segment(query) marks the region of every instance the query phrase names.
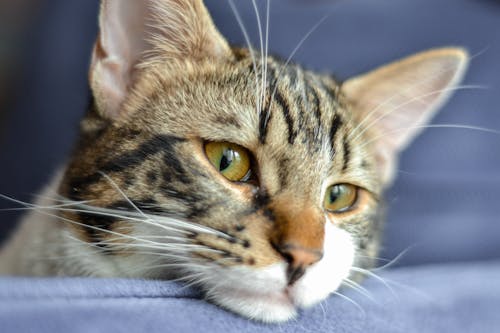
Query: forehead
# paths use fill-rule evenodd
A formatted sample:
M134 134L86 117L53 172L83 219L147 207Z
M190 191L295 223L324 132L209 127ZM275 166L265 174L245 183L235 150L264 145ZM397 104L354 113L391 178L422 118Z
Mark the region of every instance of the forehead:
M160 75L155 76L155 88L141 106L144 112L136 112L134 123L140 123L156 132L175 136L199 138L212 141L229 141L245 147L254 153L259 162L266 159L268 168L274 173L279 172L281 177L290 179L289 172L309 180L315 173L324 179L333 174L346 174L354 170L358 176L364 170L358 166L366 165L369 158L367 151L351 138L349 134L355 126L353 118L344 102L338 83L331 77L312 73L294 65L286 65L270 57L264 67L261 63L255 66L249 58L238 62L216 66L209 64L168 81Z
M235 128L238 132L236 140L244 134L241 139L248 143L287 142L291 144L317 144L326 139L323 135L328 127L332 138L336 129L350 122L350 117L342 104L339 85L331 78L314 74L294 65L286 66L281 62L269 57L265 66L258 63L255 68L250 59L245 58L237 62L218 65L206 64L186 70L173 78L164 74L169 70L158 66L152 74L140 82L138 95L145 96L135 107L140 110L136 112L133 120L156 130L177 131L185 135L202 134L213 136L218 132L222 135L231 135ZM222 125L225 130L217 131ZM335 129L330 125L335 122Z

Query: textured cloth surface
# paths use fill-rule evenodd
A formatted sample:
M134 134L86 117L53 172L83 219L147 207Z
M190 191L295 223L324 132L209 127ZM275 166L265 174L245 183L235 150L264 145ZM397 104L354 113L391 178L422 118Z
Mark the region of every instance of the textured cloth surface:
M342 290L352 301L333 295L321 305L302 312L296 321L278 325L267 325L251 322L234 315L202 300L196 291L184 289L171 282L123 280L87 279L44 279L0 278L0 332L26 332L52 333L61 332L223 332L275 332L279 333L306 332L322 333L359 332L383 333L400 332L410 333L477 332L493 332L500 327L500 286L500 262L491 262L402 268L380 273L385 282L375 279L368 279L364 285L372 300L353 290Z

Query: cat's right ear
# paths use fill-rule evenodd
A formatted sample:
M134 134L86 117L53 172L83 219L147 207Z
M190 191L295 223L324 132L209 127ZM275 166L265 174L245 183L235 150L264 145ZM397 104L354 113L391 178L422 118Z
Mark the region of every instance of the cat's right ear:
M215 27L202 0L102 0L99 21L99 32L93 52L89 76L90 83L99 112L104 118L115 119L120 116L123 105L135 82L141 63L155 57L161 57L174 61L199 60L203 58L221 58L229 56L231 52L227 43Z
M374 146L378 169L384 186L389 186L394 179L398 155L423 129L440 107L444 104L464 75L469 59L467 51L461 48L442 48L419 53L350 79L343 84L342 90L350 101L354 112L358 115L360 122L358 133L372 132L371 142Z

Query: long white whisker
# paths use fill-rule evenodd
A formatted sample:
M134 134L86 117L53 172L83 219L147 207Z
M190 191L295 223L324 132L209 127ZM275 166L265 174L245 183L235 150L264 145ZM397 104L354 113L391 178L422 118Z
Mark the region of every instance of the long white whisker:
M363 317L366 317L366 313L364 309L356 302L350 298L344 295L337 291L335 291L332 293L343 299L354 305L359 310L360 310L363 315Z
M186 238L181 237L169 236L162 236L144 235L136 235L138 238L147 240L148 239L156 239L163 240L176 241L181 243L185 243L186 242ZM117 240L120 238L108 238L107 241L111 242L115 240Z
M367 275L377 280L385 286L391 293L395 298L399 299L397 295L393 289L389 285L385 280L376 274L366 269L361 268L357 267L351 267L351 270L359 273Z
M101 241L102 242L88 243L98 246L111 246L117 248L139 248L159 250L166 250L174 252L186 253L193 252L200 252L200 251L220 254L225 252L220 250L212 249L207 247L194 244L169 244L155 245L132 243L119 243L115 242Z
M304 36L298 43L289 56L286 60L283 66L281 66L277 76L275 80L273 90L271 94L269 108L266 115L264 123L264 127L266 127L270 117L271 113L272 106L272 102L274 98L277 91L278 83L281 78L284 68L286 68L292 59L305 42L321 25L332 13L328 13L321 18Z
M181 254L184 252L170 253L165 252L161 253L149 251L145 251L141 250L139 251L123 250L122 253L127 254L155 254L155 256L160 256L166 258L184 261L189 258L186 256ZM107 250L102 248L100 248L98 243L90 243L79 239L70 235L68 238L85 246L93 248L99 252L104 252Z
M98 173L102 175L115 189L127 202L130 206L145 218L147 218L146 216L133 202L119 187L108 175L103 172L99 171Z
M51 206L46 207L44 206L36 206L32 205L28 208L23 209L40 210L57 210L63 212L81 213L99 216L110 217L129 221L138 222L155 226L167 231L173 231L179 233L184 233L188 235L189 231L157 223L155 223L153 219L147 217L149 216L142 217L143 213L139 217L135 214L131 212L108 209L95 206L90 206L78 204L76 206L82 208L57 208L55 209Z
M410 246L397 255L396 257L385 264L379 267L372 269L372 271L378 271L383 270L390 267L395 264L395 263L409 252L415 245L411 245L413 246Z
M360 137L374 125L387 116L403 107L408 105L423 98L428 97L442 93L447 92L462 90L475 89L486 89L486 87L475 85L461 85L463 86L450 87L443 89L438 90L428 93L417 96L406 101L385 112L384 112L372 121L355 136L352 140L354 141ZM353 132L351 132L350 137ZM357 127L359 128L359 124ZM366 120L367 118L363 119Z
M269 46L269 38L270 8L270 0L267 0L266 7L266 18L265 39L264 62L264 67L263 74L264 72L263 81L264 81L263 88L261 106L261 110L265 102L265 98L267 85L268 67L268 61L267 61Z
M370 259L374 259L378 261L381 261L388 262L392 260L386 258L374 256L368 256L364 255L356 254L357 257Z
M359 284L354 281L347 278L346 277L343 281L346 285L353 289L357 291L361 294L366 297L373 302L377 304L379 304L373 297L373 296L367 289L363 287Z
M209 234L220 237L226 239L230 239L234 241L235 237L234 237L225 233L224 232L201 225L189 223L175 219L170 219L172 218L162 216L154 215L146 215L151 218L155 220L155 222L169 224L178 226L187 230Z
M419 86L428 82L428 81L433 79L439 75L446 73L454 69L454 67L444 67L444 68L436 72L422 80L416 82L405 89L401 92L399 91L389 97L380 103L366 115L362 121L352 130L349 136L351 137L353 135L363 126L365 122L369 120L379 109L389 103L395 98ZM471 61L485 52L486 52L487 48L486 48L469 57L469 61ZM360 136L358 135L356 138Z
M35 206L32 209L43 215L53 217L66 222L86 228L117 236L121 238L135 240L135 241L148 243L154 245L163 245L163 243L156 242L147 240L143 240L136 237L130 235L124 234L110 230L89 225L79 222L60 216L56 214L49 213ZM2 195L2 197L6 198L19 204L26 206L33 206L33 205L25 203L21 201L7 197ZM140 222L146 222L145 220Z
M259 81L257 69L257 65L254 51L251 44L248 32L238 11L235 5L233 0L228 0L228 2L234 15L241 30L244 36L244 38L251 56L254 71L255 75L255 91L256 107L257 115L260 111L258 102L259 98Z
M261 22L260 13L255 0L252 0L252 3L257 21L258 28L259 34L260 45L261 61L261 88L260 95L261 95L258 101L258 111L262 110L262 104L264 99L265 85L266 85L264 73L264 46L263 37L262 26Z
M74 206L77 208L55 208L56 210L66 212L83 213L109 217L143 223L158 227L167 231L173 231L179 233L183 233L198 232L212 235L226 239L234 240L234 237L223 232L209 227L163 216L146 214L142 212L140 213L136 213L129 211L123 211L93 206L89 206L75 202L75 205L68 205L69 207ZM22 205L25 208L16 208L19 210L33 210L37 211L50 210L54 210L54 206L39 206L28 203L0 194L0 198ZM90 228L91 226L80 224Z
M75 206L80 204L82 202L74 202L72 203L68 202L64 204L47 206L39 206L10 197L2 194L0 194L0 198L23 206L24 207L13 208L1 209L1 211L6 211L25 210L29 210L35 208L52 209L56 209Z
M388 131L383 134L384 135L377 136L371 140L368 141L359 147L362 148L390 134L397 133L397 132L406 131L410 129L428 129L437 128L460 129L464 129L482 132L493 134L500 135L500 131L492 129L482 127L466 125L458 124L435 124L431 125L411 126Z

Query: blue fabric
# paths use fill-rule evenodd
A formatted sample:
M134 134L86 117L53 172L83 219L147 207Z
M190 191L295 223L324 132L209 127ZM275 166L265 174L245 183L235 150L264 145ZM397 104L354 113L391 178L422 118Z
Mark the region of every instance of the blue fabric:
M389 210L383 257L392 258L408 247L409 251L398 263L404 267L384 273L384 277L406 285L392 284L396 297L379 281L372 279L364 284L380 304L376 304L354 291L345 291L363 310L340 297L332 297L320 307L303 312L298 321L277 326L267 326L246 321L201 300L198 293L167 282L77 279L0 279L0 332L200 332L439 332L496 332L500 326L500 261L500 204L500 136L467 130L431 129L422 135L402 157L398 181L387 195ZM411 0L289 1L272 1L271 16L270 51L286 58L309 29L327 12L331 15L308 39L295 55L294 60L311 68L334 73L340 78L346 78L408 54L433 47L447 45L463 45L474 55L465 83L483 85L489 89L458 92L435 119L434 123L457 123L500 130L500 3L492 0ZM97 0L53 0L44 2L45 10L26 45L25 68L20 74L23 78L15 107L10 112L6 129L0 136L0 192L26 201L49 178L52 171L65 160L76 136L77 124L87 105L87 64L96 29ZM231 43L244 45L244 39L225 0L205 0L218 26ZM258 45L258 36L251 1L236 1L254 44ZM9 229L15 216L0 211L0 231ZM10 203L0 202L0 208L10 208ZM434 266L412 266L433 263L441 263ZM451 261L468 263L442 264Z
M42 333L71 332L200 332L255 333L262 332L367 333L380 333L403 332L407 333L480 332L496 332L500 326L500 285L500 262L489 262L400 268L381 274L388 286L375 279L368 280L365 286L373 301L355 291L343 290L344 294L353 300L357 305L340 297L331 297L320 306L302 312L296 321L278 325L267 325L251 322L226 312L202 300L196 291L184 289L173 283L154 281L75 279L42 279L0 278L0 332L38 332Z

